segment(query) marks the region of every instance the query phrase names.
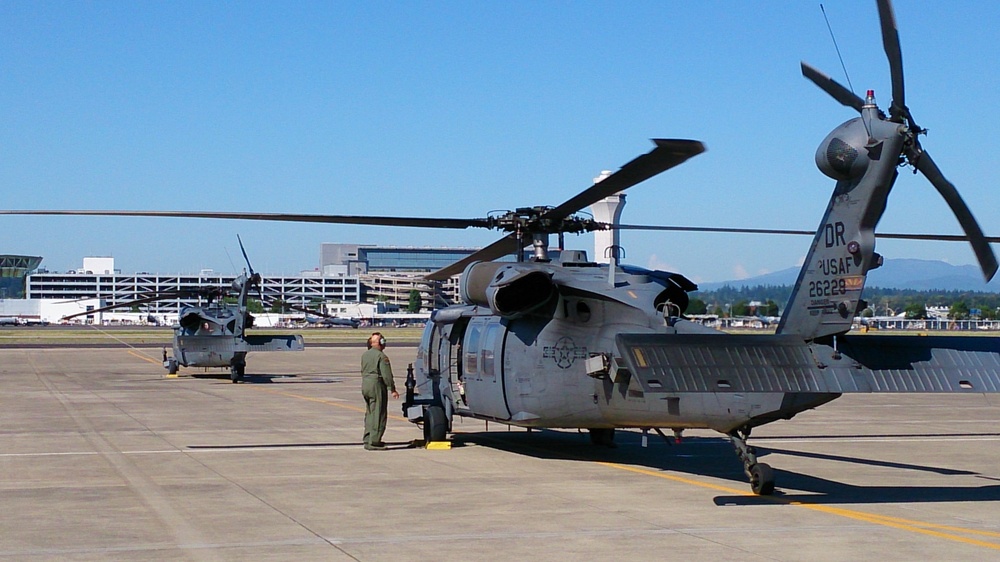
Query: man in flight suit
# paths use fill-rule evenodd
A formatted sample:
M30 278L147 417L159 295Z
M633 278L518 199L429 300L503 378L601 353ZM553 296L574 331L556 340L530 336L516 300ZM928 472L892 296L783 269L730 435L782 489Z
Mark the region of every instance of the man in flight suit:
M398 399L399 395L395 387L389 358L383 351L387 342L380 332L374 332L368 340L368 350L363 355L361 360L362 374L362 391L366 404L364 446L366 450L385 450L386 448L382 440L387 421L387 393L391 392L393 399Z

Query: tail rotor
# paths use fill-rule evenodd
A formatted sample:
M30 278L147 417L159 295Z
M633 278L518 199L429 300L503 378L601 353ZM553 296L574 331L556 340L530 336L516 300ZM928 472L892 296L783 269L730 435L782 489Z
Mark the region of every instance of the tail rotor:
M892 100L889 110L888 121L901 124L904 128L902 133L905 137L900 154L910 166L924 175L944 199L957 219L973 249L986 280L991 280L998 270L998 262L992 249L977 221L953 184L947 180L931 157L920 145L918 136L927 132L916 124L910 110L905 103L905 90L901 51L895 15L890 0L877 0L884 50L889 63L892 83ZM801 66L803 75L840 103L863 114L864 100L825 74L802 61Z

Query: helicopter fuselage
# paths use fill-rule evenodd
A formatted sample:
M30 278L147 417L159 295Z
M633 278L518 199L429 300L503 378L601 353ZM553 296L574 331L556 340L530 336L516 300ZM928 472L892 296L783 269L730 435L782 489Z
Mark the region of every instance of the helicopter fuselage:
M743 392L672 392L631 371L622 362L623 350L618 337L623 334L653 336L668 345L673 337L721 337L720 344L730 337L722 332L679 317L693 284L675 274L631 268L619 269L612 279L607 265L581 264L525 264L509 268L545 274L554 284L550 298L527 313L496 314L506 300L501 296L483 305L473 304L447 309L435 315L425 328L415 370L416 391L421 397L434 396L450 418L455 415L498 421L524 427L571 428L606 428L625 427L685 429L709 428L724 432L782 418L836 398L839 394L829 393ZM546 297L547 287L539 281L511 288L528 305ZM531 290L541 296L531 299Z
M247 335L244 330L253 324L252 316L241 306L214 303L204 307L186 307L181 310L178 324L174 326L174 334L172 346L173 357L163 361L168 370L175 371L177 366L212 368L228 368L241 377L246 364L246 355L252 351L300 351L304 349L303 337L299 335Z

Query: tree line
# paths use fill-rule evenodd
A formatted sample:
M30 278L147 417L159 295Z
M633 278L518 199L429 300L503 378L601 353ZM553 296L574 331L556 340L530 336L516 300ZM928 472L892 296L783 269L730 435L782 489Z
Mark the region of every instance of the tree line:
M948 307L950 319L1000 319L1000 293L976 291L925 291L906 289L891 289L872 287L863 289L863 298L869 306L860 312L860 316L894 316L905 313L908 318L927 318L927 307ZM779 316L791 295L792 286L761 285L736 287L727 285L715 290L691 292L691 299L686 314L715 314L721 316ZM762 303L758 306L751 306L751 303Z

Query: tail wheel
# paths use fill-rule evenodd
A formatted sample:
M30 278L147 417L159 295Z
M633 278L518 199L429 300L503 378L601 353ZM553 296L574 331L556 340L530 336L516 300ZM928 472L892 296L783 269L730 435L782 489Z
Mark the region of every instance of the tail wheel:
M448 425L448 421L443 408L440 406L435 405L427 407L424 411L424 434L425 442L445 441L447 437Z
M750 475L750 482L752 491L757 495L769 495L773 494L775 483L773 469L768 464L762 463L757 463L751 468Z

